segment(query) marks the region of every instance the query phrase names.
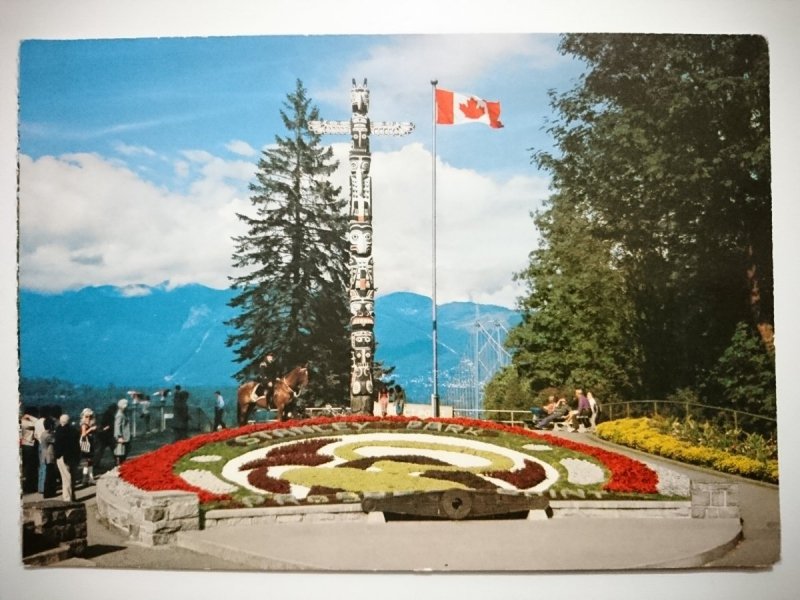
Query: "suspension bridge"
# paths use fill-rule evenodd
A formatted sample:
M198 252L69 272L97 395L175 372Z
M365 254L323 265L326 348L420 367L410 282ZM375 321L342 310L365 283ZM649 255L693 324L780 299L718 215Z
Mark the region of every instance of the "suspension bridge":
M508 332L506 325L495 318L489 317L482 318L476 314L470 341L460 359L458 367L450 372L442 385L442 403L453 407L454 411L482 411L485 386L499 370L510 364L511 356L503 344Z

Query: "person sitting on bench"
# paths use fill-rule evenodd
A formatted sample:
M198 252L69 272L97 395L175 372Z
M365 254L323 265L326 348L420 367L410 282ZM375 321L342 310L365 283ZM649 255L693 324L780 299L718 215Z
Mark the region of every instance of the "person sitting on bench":
M587 396L584 394L582 389L579 388L575 390L575 397L577 400L577 410L570 411L567 418L567 423L569 431L578 431L581 425L586 426L591 415L591 407Z
M540 420L534 425L535 428L542 429L548 426L553 422L562 420L566 418L570 410L565 397L560 397L556 405L551 414Z

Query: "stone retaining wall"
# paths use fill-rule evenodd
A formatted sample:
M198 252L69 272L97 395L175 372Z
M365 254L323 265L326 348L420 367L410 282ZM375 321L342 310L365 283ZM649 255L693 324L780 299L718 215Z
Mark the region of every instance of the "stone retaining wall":
M23 505L23 529L22 536L23 562L27 565L41 566L76 556L82 556L87 546L86 506L80 502L66 502L54 499L50 499Z
M736 483L704 482L693 482L691 483L692 503L692 516L696 518L736 518L740 517L739 504L739 489Z
M246 509L224 509L210 510L205 514L204 525L206 529L223 526L258 525L263 524L309 522L354 521L368 521L369 515L362 510L360 503L350 504L314 505L252 508Z
M604 518L688 518L692 516L692 503L688 501L632 501L578 500L550 500L550 507L553 512L553 518L577 517Z
M130 540L149 545L173 544L178 532L200 529L199 501L194 493L178 491L144 492L121 480L115 468L97 481L96 498L99 520L125 533ZM627 518L727 518L739 516L738 499L738 486L735 484L692 482L692 500L676 501L635 501L575 499L550 499L550 509L554 518L578 517ZM211 510L205 513L203 528L295 522L365 521L375 520L375 516L364 512L360 503L348 502L339 504L301 505Z
M116 469L99 477L96 487L96 500L99 519L108 526L116 528L126 534L130 540L149 545L159 545L172 543L178 531L199 530L199 502L195 493L178 491L147 492L140 490L120 479Z

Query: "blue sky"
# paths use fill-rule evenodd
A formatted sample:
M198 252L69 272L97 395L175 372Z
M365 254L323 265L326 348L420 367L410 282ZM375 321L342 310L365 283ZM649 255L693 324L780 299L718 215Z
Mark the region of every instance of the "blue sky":
M501 101L504 129L494 130L479 124L437 128L437 247L440 301L474 300L512 306L521 289L512 279L538 241L529 215L547 197L547 178L532 166L530 148L551 148L544 121L550 113L548 89L565 90L574 85L583 65L557 53L558 35L504 34L430 35L340 35L203 37L88 40L27 40L21 44L19 78L20 190L20 282L23 287L54 292L91 285L180 284L194 282L223 288L230 273L231 236L241 232L233 213L249 210L247 184L252 180L259 151L285 133L279 114L285 96L300 78L325 119L348 119L350 79L367 77L371 93L370 117L375 121L414 121L416 130L404 138L372 137L376 276L379 293L406 290L430 295L432 130L431 79L438 79L440 87ZM346 195L347 138L326 137L343 164L336 178Z

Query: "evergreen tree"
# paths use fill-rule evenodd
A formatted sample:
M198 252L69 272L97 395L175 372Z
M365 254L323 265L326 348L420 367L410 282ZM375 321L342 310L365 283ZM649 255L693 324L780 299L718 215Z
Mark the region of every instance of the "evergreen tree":
M506 344L512 349L514 369L529 380L534 391L550 388L569 389L579 387L593 391L599 398L626 397L640 386L641 355L633 333L633 308L625 295L624 275L614 264L614 246L610 241L599 238L589 218L566 197L556 194L549 200L549 208L534 219L541 235L541 247L531 254L528 268L516 276L528 284L529 294L519 302L524 320L510 332Z
M349 310L347 302L348 256L346 202L327 179L337 167L330 147L322 147L319 135L309 131L308 122L319 118L317 107L313 106L300 79L293 93L288 94L280 113L287 132L286 136L276 135L276 144L263 152L257 166L256 181L250 185L254 215L236 214L247 227L247 233L234 238L233 266L242 273L231 279L233 288L239 292L229 304L241 312L228 323L237 330L226 342L234 348L242 367L235 375L242 381L256 374L258 364L267 352L273 352L282 371L287 371L299 364L310 362L309 394L314 402L338 402L346 397L349 374Z
M536 398L529 388L529 380L520 376L513 364L499 370L486 385L484 392L483 408L487 410L517 410L528 411L538 403ZM509 417L501 414L500 420Z
M763 345L756 329L748 323L741 322L737 326L728 347L719 359L709 376L706 392L713 404L741 410L772 418L776 418L776 389L774 357ZM765 426L767 422L758 420L753 425L765 430L771 429Z
M569 203L590 221L594 237L612 242L614 264L625 283L620 298L633 307L634 343L641 348L642 385L640 394L662 398L676 389L699 384L725 350L738 322L747 321L757 330L766 349L772 352L773 328L768 49L764 38L753 36L611 34L565 35L560 49L586 62L588 70L573 90L551 97L558 116L550 126L559 152L536 152L534 162L550 172L561 203ZM538 317L538 327L561 327L560 323L546 324ZM588 261L586 270L597 266Z

